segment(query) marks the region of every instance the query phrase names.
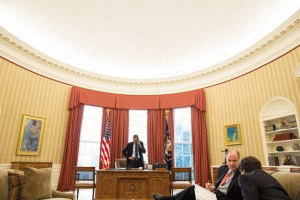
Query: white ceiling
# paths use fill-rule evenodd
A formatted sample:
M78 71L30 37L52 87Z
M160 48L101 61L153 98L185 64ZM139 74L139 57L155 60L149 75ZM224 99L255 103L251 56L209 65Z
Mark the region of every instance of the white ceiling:
M217 64L228 59L249 47L273 31L297 11L300 7L300 0L211 0L164 0L160 1L148 0L90 0L86 1L78 0L67 1L55 0L0 0L0 25L13 35L34 48L53 58L77 68L108 76L133 79L149 79L179 76L199 71Z

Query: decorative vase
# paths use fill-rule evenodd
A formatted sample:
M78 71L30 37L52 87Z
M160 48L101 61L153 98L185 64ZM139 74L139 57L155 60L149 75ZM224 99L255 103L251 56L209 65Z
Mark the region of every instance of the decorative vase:
M277 146L276 149L278 151L284 151L284 148L281 146Z

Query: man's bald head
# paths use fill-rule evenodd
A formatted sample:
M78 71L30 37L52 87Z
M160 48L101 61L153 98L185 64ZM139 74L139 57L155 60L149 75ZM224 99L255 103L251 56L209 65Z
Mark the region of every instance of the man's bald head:
M230 171L235 171L238 167L240 157L239 150L238 152L235 148L234 150L229 150L227 153L226 160L227 158L227 164L229 168Z
M238 150L234 149L233 150L229 150L227 153L227 157L230 155L237 155L239 160L240 158L240 154Z

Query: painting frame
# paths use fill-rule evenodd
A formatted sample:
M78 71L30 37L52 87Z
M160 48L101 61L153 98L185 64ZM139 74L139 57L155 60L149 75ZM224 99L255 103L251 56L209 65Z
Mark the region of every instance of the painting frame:
M41 150L41 146L44 130L45 122L45 118L42 118L28 115L24 114L22 120L22 121L19 138L18 140L17 151L17 155L39 156Z
M230 125L225 125L224 128L224 141L226 146L235 145L241 145L242 143L242 135L241 131L240 124L232 124Z

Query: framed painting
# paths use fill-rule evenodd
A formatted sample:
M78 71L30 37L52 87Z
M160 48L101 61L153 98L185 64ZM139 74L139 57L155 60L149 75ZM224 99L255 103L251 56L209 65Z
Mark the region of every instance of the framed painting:
M41 144L44 128L45 123L45 119L43 118L35 117L27 115L23 115L20 134L18 142L17 151L17 155L34 155L36 156L40 154Z
M239 124L234 124L232 125L228 125L224 126L224 137L225 145L238 145L242 144L242 136Z

